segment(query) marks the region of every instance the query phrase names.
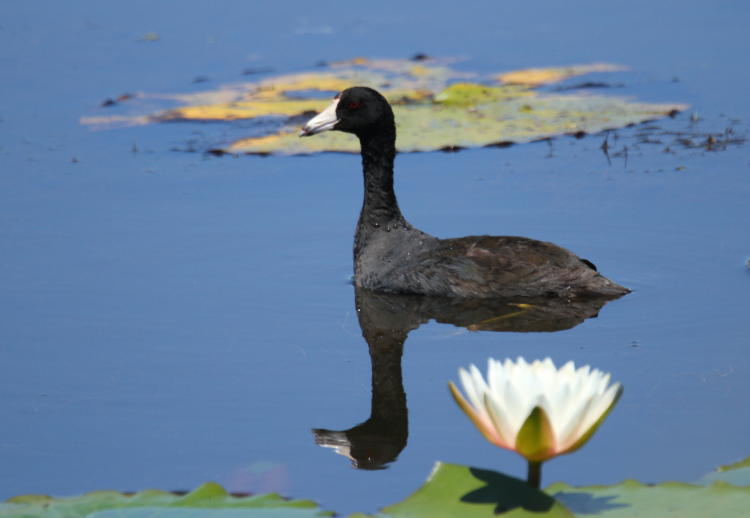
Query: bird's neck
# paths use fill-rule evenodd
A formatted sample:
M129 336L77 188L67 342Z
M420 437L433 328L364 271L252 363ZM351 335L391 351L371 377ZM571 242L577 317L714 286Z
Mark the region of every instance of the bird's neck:
M399 209L393 185L393 169L395 154L395 128L392 122L376 131L363 135L359 135L360 139L364 181L364 199L358 226L358 232L371 232L385 226L406 223Z

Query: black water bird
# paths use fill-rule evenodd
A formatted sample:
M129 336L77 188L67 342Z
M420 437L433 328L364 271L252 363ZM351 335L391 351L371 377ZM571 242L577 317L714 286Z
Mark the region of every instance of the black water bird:
M300 136L308 136L332 129L355 134L360 139L364 181L364 201L357 226L354 247L354 281L356 286L377 291L468 298L521 297L548 296L571 298L578 297L618 297L630 291L599 274L593 264L554 244L516 236L471 236L449 239L439 239L414 228L404 217L399 208L393 186L396 131L392 109L386 99L375 90L365 87L353 87L339 93L327 108L304 125Z

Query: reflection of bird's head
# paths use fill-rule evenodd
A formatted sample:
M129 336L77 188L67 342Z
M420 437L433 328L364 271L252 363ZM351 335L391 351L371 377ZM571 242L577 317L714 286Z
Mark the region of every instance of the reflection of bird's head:
M337 453L350 459L353 467L357 469L370 470L379 470L386 469L388 463L396 459L401 450L399 447L392 456L393 447L374 436L370 437L372 442L364 440L352 442L346 432L321 429L314 429L313 432L316 444L333 450Z

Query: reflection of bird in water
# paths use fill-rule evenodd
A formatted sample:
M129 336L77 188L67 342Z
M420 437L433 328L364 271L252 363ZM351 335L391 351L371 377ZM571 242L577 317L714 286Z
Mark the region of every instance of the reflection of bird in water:
M376 91L366 87L354 87L341 92L329 107L304 125L301 136L306 136L329 130L337 130L355 134L360 139L365 192L354 243L355 283L358 287L387 292L475 298L546 296L573 297L588 296L617 297L630 291L598 273L593 264L554 244L517 236L473 236L451 239L438 239L415 228L406 221L399 208L393 186L396 131L393 113L386 99Z
M367 331L363 329L363 334L368 342L372 369L372 389L370 417L364 422L348 430L338 431L319 429L313 430L316 443L322 446L334 448L336 452L350 458L354 467L361 469L384 469L387 463L394 461L407 443L408 425L406 398L402 382L401 359L406 332L398 329L380 329L372 328Z
M332 448L337 452L351 459L353 466L360 469L382 469L395 460L406 445L408 434L408 413L402 379L401 357L404 343L410 331L431 320L476 330L492 331L547 332L569 329L589 318L596 317L600 308L608 301L603 298L567 301L559 298L517 299L512 300L444 298L415 295L394 295L355 288L355 302L362 334L368 344L372 371L372 392L370 417L364 422L348 430L338 431L323 429L313 429L315 441L318 445Z

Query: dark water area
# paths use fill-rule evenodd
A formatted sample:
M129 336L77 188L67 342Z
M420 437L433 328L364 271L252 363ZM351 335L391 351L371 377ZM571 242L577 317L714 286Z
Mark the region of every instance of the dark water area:
M523 476L523 460L486 443L453 403L446 387L460 366L519 355L588 364L609 372L626 387L621 402L589 445L545 465L545 482L613 483L623 479L694 481L718 465L748 457L750 367L748 334L750 154L746 145L663 149L676 138L663 132L694 132L694 144L731 127L738 140L748 136L748 4L739 1L701 2L485 2L457 12L455 4L432 2L382 4L376 12L362 4L291 2L256 6L247 2L157 4L137 1L124 4L93 2L5 2L0 10L0 499L23 493L70 495L97 489L189 489L213 479L233 491L277 491L287 496L311 498L338 512L370 511L408 496L426 477L437 459ZM602 135L452 153L404 154L397 158L396 186L401 207L414 225L441 238L484 233L528 236L558 243L595 262L603 273L635 291L600 308L597 317L553 331L466 329L430 307L400 312L424 317L399 323L386 358L370 357L350 283L352 234L361 201L360 163L357 156L326 154L304 157L219 157L172 151L194 141L197 148L243 130L226 125L170 124L94 132L77 122L107 99L129 92L183 92L234 81L309 68L319 61L365 56L408 57L418 52L467 58L457 66L481 72L604 61L628 65L633 71L605 78L626 85L607 92L653 102L685 102L692 107L677 117L609 134L610 159L601 152ZM319 430L344 431L365 422L371 414L371 375L400 369L408 418L405 438L403 411L391 416L386 470L353 470L349 459L315 443L326 441ZM366 323L376 330L393 305L376 299ZM397 386L382 389L396 407L402 400ZM328 433L329 445L343 437Z

